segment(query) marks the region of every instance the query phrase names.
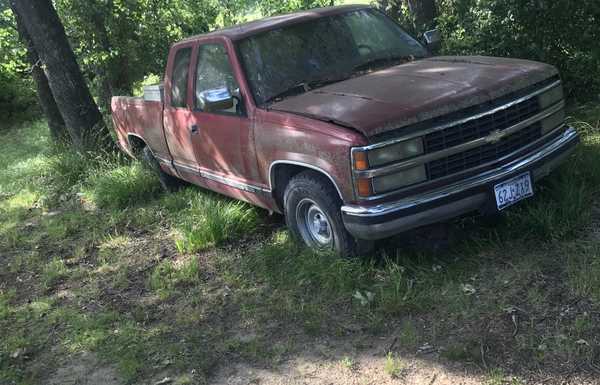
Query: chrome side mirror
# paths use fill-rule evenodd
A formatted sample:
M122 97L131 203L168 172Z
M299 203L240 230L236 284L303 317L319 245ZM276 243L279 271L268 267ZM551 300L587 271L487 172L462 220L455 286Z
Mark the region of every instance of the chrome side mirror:
M435 29L427 31L423 34L423 39L424 39L427 46L431 51L434 51L440 48L441 44L441 35L438 29Z
M231 94L227 87L222 87L218 88L203 91L198 94L198 106L202 111L207 112L212 112L226 110L231 109L234 105L234 98Z

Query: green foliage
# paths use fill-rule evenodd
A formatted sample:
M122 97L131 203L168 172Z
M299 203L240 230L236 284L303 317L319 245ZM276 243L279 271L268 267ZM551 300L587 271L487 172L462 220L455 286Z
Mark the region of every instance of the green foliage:
M332 0L283 0L285 1L277 0L266 0L258 2L261 13L266 16L291 12L293 11L309 9L313 8L337 5L340 1Z
M113 0L95 0L87 2L85 6L78 0L58 0L56 6L84 73L91 83L96 93L101 100L112 94L130 94L135 83L141 81L149 74L163 74L170 45L184 37L208 31L213 25L218 14L217 4L211 1L179 0L151 0L135 1ZM107 101L100 100L101 105Z
M452 54L477 54L515 57L541 61L556 65L561 72L571 96L579 98L596 98L600 91L600 47L597 43L600 38L600 3L595 1L545 0L534 1L508 0L440 0L438 24L443 33L445 41L445 51Z
M13 16L6 4L0 1L0 111L3 115L3 120L0 124L0 128L20 120L28 120L39 115L39 112L32 82L28 74L28 67L25 48L20 42Z
M393 378L399 378L402 374L406 368L406 366L401 359L397 357L392 353L388 352L384 366L384 370L386 374Z
M40 113L34 91L31 79L24 79L15 74L9 74L0 72L0 110L3 115L3 120L0 124L0 128L7 127L12 123L19 121L28 121L38 117Z
M210 194L200 194L196 189L189 189L182 193L187 199L187 208L181 212L181 219L178 226L182 234L181 238L177 242L178 251L192 253L212 245L218 245L229 239L240 237L251 232L256 226L258 217L256 209L242 202L230 200Z
M93 174L88 181L88 191L93 200L99 207L122 208L132 205L147 202L160 194L161 190L159 182L154 172L138 162L131 163L106 170L100 170Z

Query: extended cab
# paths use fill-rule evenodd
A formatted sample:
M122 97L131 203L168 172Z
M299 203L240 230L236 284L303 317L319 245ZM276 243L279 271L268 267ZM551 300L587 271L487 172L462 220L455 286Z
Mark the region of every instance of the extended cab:
M347 6L318 9L265 19L189 38L171 46L163 85L147 88L143 98L113 97L112 105L113 120L121 148L131 156L143 155L158 171L163 185L169 189L183 180L285 215L290 231L311 247L335 249L340 254L354 254L362 240L378 240L410 229L470 213L502 210L535 193L535 185L572 152L579 138L575 130L565 125L564 99L560 76L553 66L531 61L486 57L432 57L426 48L380 11L366 6Z

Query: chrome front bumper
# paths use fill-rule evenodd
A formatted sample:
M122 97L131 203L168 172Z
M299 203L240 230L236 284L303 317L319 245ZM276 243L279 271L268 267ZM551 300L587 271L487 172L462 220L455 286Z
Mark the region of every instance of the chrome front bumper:
M373 240L384 238L418 227L442 221L482 209L493 199L492 188L493 184L522 172L530 171L535 181L547 175L572 153L579 140L577 132L572 128L568 128L561 136L521 158L513 161L496 169L488 171L442 188L416 196L406 198L396 201L372 206L344 205L341 209L346 229L357 238Z

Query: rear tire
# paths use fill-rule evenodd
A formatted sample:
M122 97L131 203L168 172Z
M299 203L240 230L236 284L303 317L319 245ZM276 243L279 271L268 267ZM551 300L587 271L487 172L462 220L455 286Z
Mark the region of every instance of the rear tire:
M304 171L292 178L286 188L283 196L285 216L287 225L295 239L311 248L324 251L331 250L342 257L355 256L359 252L364 252L364 242L357 242L344 226L341 213L341 207L342 203L337 192L328 179L314 171Z
M152 170L158 175L160 183L164 191L169 192L174 192L179 190L184 186L185 182L178 178L164 172L160 166L160 164L154 156L152 152L148 146L145 146L142 152L143 154L144 163Z

